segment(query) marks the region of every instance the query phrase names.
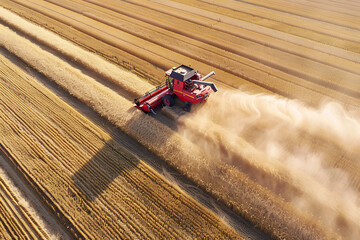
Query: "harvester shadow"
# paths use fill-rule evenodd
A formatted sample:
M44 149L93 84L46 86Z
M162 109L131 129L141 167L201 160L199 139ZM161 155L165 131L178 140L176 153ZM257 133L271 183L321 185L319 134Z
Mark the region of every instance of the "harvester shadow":
M159 158L133 138L114 126L108 126L108 131L111 135L111 140L105 142L101 149L94 155L82 166L78 169L72 177L71 177L75 186L82 194L85 199L93 201L107 191L116 178L120 177L119 182L124 181L131 182L130 172L137 167L141 159L159 170L160 168L161 162L159 162ZM138 134L143 135L144 130L149 131L148 137L152 135L151 132L158 132L158 129L141 129L143 125L143 121L152 121L153 117L145 114L137 114L132 117L124 128L129 129L136 135ZM165 142L171 135L162 134L161 138ZM129 114L133 111L140 111L134 108L128 110Z
M99 198L106 198L107 193L112 194L115 189L121 188L117 194L122 195L121 190L128 191L121 184L129 184L136 187L137 183L132 180L131 172L138 168L140 160L164 177L170 184L174 184L200 204L219 215L225 218L230 224L234 228L239 232L244 233L252 239L270 239L257 228L253 226L247 221L235 213L223 203L219 202L203 189L183 175L134 139L115 127L110 126L112 139L104 143L104 146L81 167L75 173L72 177L73 182L75 186L82 194L82 198L88 201L94 201ZM132 119L128 121L126 128L138 129L144 119L154 119L146 115L135 115ZM161 134L160 138L158 142L166 141L172 134ZM160 129L147 129L151 132L156 132ZM112 186L114 181L116 181L116 185ZM131 113L131 108L128 113ZM85 208L84 211L89 211Z
M72 177L74 184L77 188L83 194L86 199L93 201L109 188L110 184L118 177L127 175L131 170L137 166L139 162L138 158L129 153L129 151L112 139L104 144L104 146L88 161L79 169L76 172Z

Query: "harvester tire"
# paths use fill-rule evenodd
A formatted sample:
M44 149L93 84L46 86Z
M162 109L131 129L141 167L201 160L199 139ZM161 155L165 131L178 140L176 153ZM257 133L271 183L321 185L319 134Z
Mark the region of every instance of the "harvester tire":
M189 112L191 111L192 104L188 102L189 103L186 103L183 109L184 111Z
M163 103L166 107L167 106L171 107L174 106L174 102L175 104L173 97L171 95L167 94L164 96L163 95L162 101L163 99Z

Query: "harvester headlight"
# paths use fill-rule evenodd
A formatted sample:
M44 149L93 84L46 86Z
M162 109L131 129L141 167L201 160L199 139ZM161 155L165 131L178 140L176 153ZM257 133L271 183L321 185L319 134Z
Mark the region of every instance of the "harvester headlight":
M204 95L198 95L195 97L200 98Z

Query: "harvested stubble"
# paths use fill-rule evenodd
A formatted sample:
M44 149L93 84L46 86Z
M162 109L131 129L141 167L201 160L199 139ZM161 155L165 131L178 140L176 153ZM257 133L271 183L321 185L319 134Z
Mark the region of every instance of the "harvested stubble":
M34 198L28 199L29 195L24 196L24 189L27 188L22 185L23 182L16 176L2 157L0 155L0 193L1 221L5 224L7 224L7 233L12 234L12 238L17 238L17 236L26 239L55 239L56 235L60 233L58 226L51 225L47 216L45 219L44 215L48 216L43 210L37 207L36 206L36 211L34 205L39 205ZM68 239L64 234L63 239Z
M181 14L182 10L165 6L168 1L163 1L163 5L154 3L150 1L136 1L122 2L107 0L105 5L115 12L121 11L138 16L151 10L156 16L158 11L169 16L164 18L178 21L180 27L187 26L190 19L196 21L194 28L201 32L211 30L219 35L222 43L223 37L231 37L233 44L226 42L220 46L214 46L227 51L224 53L234 56L231 52L244 57L241 61L242 67L233 67L224 71L216 68L218 83L232 86L236 88L240 85L246 85L253 90L258 92L267 89L283 95L301 99L310 104L317 104L326 96L351 104L359 105L359 100L353 96L358 95L357 88L349 88L354 82L353 70L357 71L356 63L339 57L346 57L350 54L352 60L359 57L342 49L336 49L340 56L328 55L329 49L317 48L312 49L316 42L303 47L284 40L277 39L278 34L273 34L269 36L234 26L229 23L218 23L211 14L206 14L202 17L192 17L198 13L192 8L186 8L187 14ZM130 36L124 32L112 27L122 18L112 12L108 14L103 14L104 4L100 4L96 1L89 1L95 4L90 8L83 8L85 4L78 5L77 1L68 1L65 8L59 8L63 3L54 2L55 5L44 1L28 2L19 1L18 3L27 7L32 13L18 12L27 18L36 12L36 18L30 17L30 20L38 23L51 30L63 35L65 31L66 38L84 46L84 40L80 42L69 35L69 29L54 29L45 22L57 20L56 25L61 23L73 26L77 31L72 29L73 34L78 35L78 31L98 39L100 43L104 42L130 53L158 67L168 69L176 64L185 62L197 67L202 73L210 70L209 65L203 64L204 59L197 61L169 49L173 44L172 38L167 46L158 42L154 45L157 40L153 37L146 37L149 33L154 35L155 31L151 31L141 37ZM248 39L244 45L252 44L243 53L235 50L241 48L243 39ZM129 34L137 36L141 31L138 24L137 27L131 28ZM205 47L204 43L211 44L202 38L196 42L192 41L196 45ZM211 66L217 65L222 54L217 54L217 57L212 59ZM180 42L189 42L196 33L186 37L177 35L182 37ZM244 79L226 71L234 71L243 76L251 76L251 79ZM340 87L347 88L347 93L338 90L336 85L341 82ZM306 65L307 71L299 71L298 65ZM10 4L12 10L18 11L16 2ZM98 45L85 46L92 51ZM140 4L142 9L141 14L137 11ZM145 64L140 64L136 69L143 68ZM249 69L249 71L238 71L242 68ZM193 55L200 55L198 49ZM5 0L5 6L9 6L9 2ZM104 55L102 49L99 54ZM254 69L247 68L254 65ZM234 46L228 50L229 45ZM91 26L86 22L91 21ZM228 32L224 36L223 31ZM333 48L329 50L333 54ZM197 29L200 24L201 30ZM210 51L207 44L206 49ZM350 78L341 77L345 75ZM203 22L208 22L209 26ZM162 73L158 77L162 77Z
M133 109L131 103L89 77L82 75L79 71L28 41L21 38L6 28L2 27L2 31L7 32L6 37L1 37L1 44L14 54L42 73L98 112L145 146L177 168L183 173L233 208L236 212L240 213L274 237L299 238L297 237L324 239L331 233L325 233L322 228L308 218L297 212L280 198L273 195L248 179L244 174L220 161L208 162L208 156L195 146L185 140L165 126L148 116ZM23 51L24 47L32 50L27 52ZM194 152L198 153L195 157Z
M9 25L26 34L30 37L51 48L67 57L70 61L74 61L80 64L85 68L90 70L100 75L109 81L114 83L133 95L139 95L148 90L152 85L146 83L140 80L140 78L125 71L118 71L118 69L115 65L111 64L100 57L82 49L52 33L23 19L3 8L0 8L0 18Z
M249 61L246 57L242 59L241 67L238 65L229 69L225 65L220 68L212 67L219 74L217 83L231 86L236 88L241 85L245 85L257 92L270 90L283 95L299 98L311 104L318 103L324 96L330 96L339 100L358 105L359 101L354 96L358 94L354 88L347 88L347 93L345 93L331 89L340 81L346 81L339 87L344 87L348 85L346 79L342 78L335 81L330 80L329 85L326 78L322 78L319 85L318 80L312 82L293 75L292 76L277 69L273 69L257 62L259 60ZM167 69L179 63L187 63L197 67L202 72L206 72L210 70L209 66L202 61L209 59L197 60L148 41L139 37L133 36L134 32L130 34L84 16L54 5L43 1L35 2L28 1L19 3L40 13L55 19L61 23L68 24L80 31L120 49L122 49L163 69ZM210 65L217 67L221 57L221 54L217 54ZM203 42L198 42L197 45L203 46ZM266 74L259 70L266 69ZM239 71L243 68L250 71ZM224 27L228 28L230 26L226 23ZM238 31L239 27L235 27L234 31ZM269 57L261 57L261 59L269 59ZM244 76L251 77L244 80ZM333 59L326 62L334 62ZM350 86L355 82L351 81ZM191 14L196 14L193 10ZM71 18L76 15L76 19ZM91 21L91 26L87 23ZM248 66L257 66L252 68ZM170 60L168 56L172 56ZM292 48L296 47L293 44ZM235 63L240 65L240 62Z
M308 52L304 55L309 54L307 55L308 59L311 54L311 59L313 55L317 55L317 56L317 60L322 59L320 56L320 59L318 53L319 55L321 53L325 60L325 57L327 61L323 61L327 63L325 64L331 64L328 62L331 62L333 67L337 67L342 68L346 66L347 71L349 71L354 72L352 71L357 69L355 68L350 67L349 62L347 61L340 61L342 64L339 63L338 60L346 60L344 59L340 59L336 56L336 61L329 61L330 59L324 56L326 55L321 52L314 51L310 54L309 49L301 48L303 49L290 47L289 48L292 52L296 50L297 54L298 54L302 55L302 50ZM327 48L327 46L321 46L318 44L313 45L320 50L329 53L336 54L339 56L356 61L356 55L357 54L351 53L349 55L349 53L345 51L340 49L335 49L338 51L332 52L331 53L332 48ZM278 49L280 45L283 50L288 48L287 46L289 46L288 42L282 41L276 41ZM118 6L113 2L115 1L106 1L106 5L111 5L112 10L118 11L119 10ZM351 160L351 159L346 160L348 161L342 161L338 163L335 164L338 165L336 166L349 164L349 166L353 166L354 164ZM177 16L179 16L179 11L178 10L169 8L168 10L174 15L178 14ZM225 24L221 23L215 23L217 24L213 27L216 28L224 28L225 30ZM67 1L65 1L61 2L62 6L66 6L66 4L71 7L67 7L71 9L72 4L68 4L71 2L69 1L64 5L63 3ZM138 4L142 4L145 2L143 1L138 1L134 0L136 1L130 1ZM158 10L162 7L162 12L165 8L163 7L166 5L155 5L157 6L161 6L158 8L154 8ZM206 16L211 17L211 14L204 12L202 12L203 16ZM264 39L268 39L268 38L261 38L263 37L265 36L263 35L260 37L263 42L267 43L268 42ZM90 14L86 12L87 13L82 15L86 15L91 18L91 16L92 16L94 20L94 15ZM146 2L146 3L149 7L150 5L153 7L156 6L150 2ZM191 13L190 15L189 12L186 15L187 19L191 19ZM274 39L270 40L269 40L269 44L273 44L275 43ZM157 2L165 4L169 1L157 1ZM98 4L97 1L86 1L89 2L93 2ZM189 5L193 1L187 1ZM255 39L252 40L257 39L254 35L251 36ZM201 20L198 20L203 18L198 18L195 20L199 21ZM357 185L359 184L355 183L352 185L359 186ZM122 7L126 3L121 3ZM339 154L334 151L335 156L338 156L335 154ZM290 39L290 41L294 41L294 37L293 39ZM359 169L357 168L353 168L355 169L354 171L356 172L356 169ZM193 9L188 10L192 12ZM244 34L248 37L250 35ZM205 2L211 2L209 1L202 1ZM220 4L224 4L224 0L223 2ZM76 6L80 7L80 4ZM229 26L227 26L227 29L229 29ZM333 139L337 141L337 138ZM79 10L74 10L75 12ZM180 17L185 17L185 15ZM313 47L309 45L308 47ZM108 3L113 3L111 4L107 4ZM101 5L104 7L104 4ZM77 1L75 2L79 2L81 1ZM237 33L239 32L241 31L237 31ZM354 62L353 65L355 64L356 67L356 65ZM267 33L271 33L271 30L270 32ZM229 18L226 19L229 20ZM107 20L102 21L103 22ZM351 57L355 57L355 58L353 58ZM128 4L127 7L129 6ZM176 5L179 6L181 5ZM350 168L352 167L347 167Z
M16 162L18 168L22 170L42 191L61 212L73 229L73 237L78 238L162 238L195 238L201 236L219 238L241 238L235 231L223 225L220 220L193 200L171 186L160 176L122 147L119 139L112 139L110 135L100 128L90 122L56 97L40 84L30 78L7 60L1 57L1 76L0 87L2 94L0 99L2 107L0 117L1 127L0 141L2 145Z
M344 88L344 92L356 89L360 87L357 80L357 75L319 63L313 62L306 72L302 70L299 66L305 59L280 53L280 56L274 61L275 54L265 54L262 52L255 52L249 60L247 55L235 50L224 49L205 43L199 46L199 41L191 38L184 38L184 36L146 23L142 23L143 27L138 24L142 22L120 15L120 18L110 17L109 14L114 15L111 11L106 14L102 14L98 12L93 13L92 8L82 1L78 4L74 1L63 1L61 2L48 0L55 4L95 20L145 40L197 61L232 74L235 76L253 80L262 81L265 85L269 82L271 82L273 89L276 81L278 81L283 85L289 82L294 85L299 82L303 82L302 86L308 85L311 90L317 87L316 83L312 85L303 80L315 82L325 86L339 90ZM269 77L269 73L273 77L273 81L264 80ZM292 74L293 75L285 74L281 71ZM241 45L234 48L239 49ZM196 36L196 33L191 34ZM160 53L160 51L153 50Z
M4 230L0 231L9 236L4 237L4 239L14 239L18 237L16 236L20 236L20 239L36 239L34 238L42 239L46 239L45 237L41 235L36 235L32 230L34 229L30 229L28 225L26 225L18 215L11 205L9 204L13 204L6 201L8 201L4 196L4 190L0 192L0 221L1 225L3 225L6 230ZM0 183L0 187L2 188L5 187L1 184Z

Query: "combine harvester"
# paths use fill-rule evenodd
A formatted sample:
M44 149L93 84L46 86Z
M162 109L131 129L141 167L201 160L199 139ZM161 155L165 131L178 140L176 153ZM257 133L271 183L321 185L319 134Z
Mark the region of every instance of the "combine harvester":
M175 96L182 101L186 103L184 109L186 111L190 111L191 105L205 102L210 95L211 89L215 92L218 90L214 83L206 82L203 81L215 74L214 71L202 78L199 73L190 67L183 65L167 70L165 74L166 80L165 84L159 86L152 90L147 92L142 96L134 100L135 104L134 106L147 113L151 112L155 115L154 109L162 105L172 107L175 103L174 98Z

